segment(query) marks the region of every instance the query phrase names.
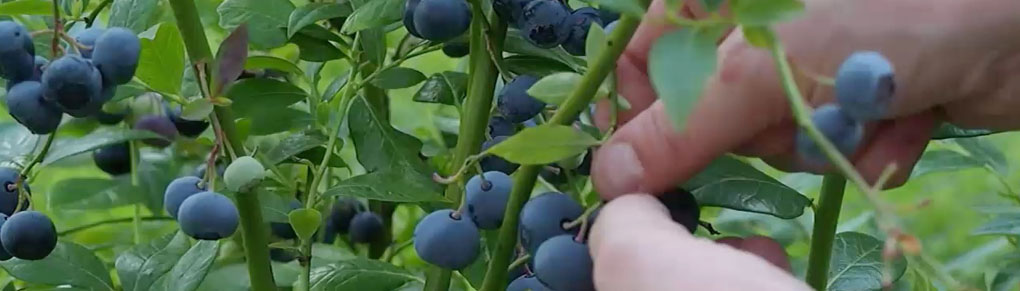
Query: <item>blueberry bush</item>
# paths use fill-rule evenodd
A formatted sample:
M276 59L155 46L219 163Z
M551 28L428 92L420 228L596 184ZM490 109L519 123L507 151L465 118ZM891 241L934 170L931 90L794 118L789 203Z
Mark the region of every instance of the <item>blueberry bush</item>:
M804 9L800 0L728 0L728 11L699 20L673 16L645 19L649 0L556 1L552 0L17 0L0 2L0 75L5 83L3 98L9 116L0 119L0 286L4 290L559 290L595 290L586 237L603 204L589 179L593 151L614 132L617 111L630 105L615 92L614 64L643 19L686 26L665 35L650 48L648 74L678 129L716 66L716 41L730 29L740 29L753 45L772 54L799 128L795 145L802 158L838 170L827 176L781 173L756 160L730 155L720 157L692 179L659 197L673 219L698 236L725 241L727 236L767 235L776 239L791 255L793 272L817 290L1016 290L1020 282L1020 196L1009 164L1020 156L999 150L1019 141L1009 134L942 125L905 187L883 192L865 182L846 159L864 139L864 123L882 118L895 93L895 69L880 52L857 49L835 72L817 72L809 81L835 87L836 102L812 110L800 95L794 69L770 26L797 16ZM603 99L610 109L609 127L595 127L592 105ZM721 0L694 0L714 12ZM684 1L665 1L667 9L680 10Z

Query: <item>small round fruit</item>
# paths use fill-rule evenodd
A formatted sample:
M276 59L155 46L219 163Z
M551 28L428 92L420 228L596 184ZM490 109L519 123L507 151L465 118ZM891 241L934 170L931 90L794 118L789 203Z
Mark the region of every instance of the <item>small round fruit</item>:
M863 125L848 114L838 105L834 104L828 104L815 109L811 117L812 122L825 137L845 156L850 156L856 151L863 138L864 133ZM828 160L823 151L803 129L799 129L795 139L797 151L801 158L810 163L819 164L825 164Z
M101 124L106 125L114 125L118 124L124 120L127 115L127 110L122 111L118 112L108 112L104 110L100 110L95 114L93 116L94 119Z
M421 0L406 0L405 3L403 16L402 21L405 27L409 34L413 36L418 38L422 38L420 34L417 31L414 24L414 12Z
M545 103L527 94L528 89L538 81L538 78L530 75L519 75L506 85L502 89L498 97L497 109L502 116L513 123L520 123L528 120L539 114L545 107Z
M353 219L357 214L365 209L365 205L358 200L353 198L340 198L333 205L330 215L330 220L339 234L346 234L348 233Z
M159 148L164 148L170 145L177 136L178 133L176 128L170 120L164 116L154 115L149 115L141 118L135 122L134 129L150 131L156 133L163 138L151 138L143 139L142 142L148 145Z
M201 178L190 176L185 176L173 180L167 187L164 194L164 206L172 218L177 218L181 206L186 199L196 194L206 191L206 187L203 183Z
M0 182L2 182L2 188L0 188L0 213L2 213L9 216L13 214L18 205L19 200L18 183L20 173L17 169L5 167L0 167ZM21 182L25 189L26 194L30 195L31 190L24 177L21 177ZM27 198L21 208L22 210L30 208L30 200Z
M869 121L883 118L886 114L895 90L894 72L892 65L882 54L872 51L859 51L850 55L840 66L835 77L835 88L837 101L847 114L860 121Z
M16 83L31 79L34 75L34 45L32 41L30 33L20 24L10 21L0 21L0 71L5 79L10 83Z
M140 42L137 36L130 30L119 27L114 27L109 29L96 40L92 55L92 59L95 65L102 73L102 78L105 84L113 84L120 85L125 84L131 81L135 74L140 54Z
M94 113L102 108L102 82L101 75L97 69L92 66L91 62L77 55L67 54L51 62L41 76L41 83L45 100L55 105L65 112L75 117L85 117Z
M535 275L552 290L572 291L582 291L595 290L592 276L593 264L587 245L575 240L572 235L560 235L549 239L540 246L535 254Z
M489 136L493 137L502 136L510 136L516 133L516 127L514 123L501 116L492 116L489 120L488 126L488 130Z
M30 80L40 81L43 70L49 63L48 59L42 56L34 56L34 63L33 76Z
M174 125L177 130L182 136L194 138L203 133L210 125L210 123L204 120L189 120L181 117L181 109L179 105L172 105L174 106L167 105L165 112L167 116Z
M659 201L667 208L672 219L676 222L684 226L691 234L695 232L700 222L700 209L696 199L693 194L680 187L662 194L658 196Z
M6 261L12 258L13 256L5 250L2 246L2 244L0 244L0 261ZM0 230L2 230L2 225L7 221L8 217L8 216L4 214L0 214Z
M229 190L245 192L251 187L258 184L265 177L265 169L262 164L255 159L249 156L242 156L233 161L226 169L223 176L225 185Z
M524 274L526 275L521 275L512 281L507 287L506 291L525 291L529 290L534 291L553 291L547 287L533 275L528 275Z
M108 145L100 148L93 151L93 158L94 162L98 168L107 173L114 176L129 173L131 168L131 156L130 147L127 142L122 142Z
M58 108L43 99L43 91L41 83L34 81L23 81L15 85L8 90L6 101L9 113L13 119L24 126L34 134L48 134L54 132L59 125L63 114Z
M610 23L615 22L620 18L620 14L616 12L606 9L597 9L599 17L602 23Z
M443 44L442 50L445 55L452 58L460 58L468 55L470 51L469 44L465 42L448 42Z
M575 220L583 214L584 210L582 206L565 194L557 192L549 192L537 196L525 203L520 214L520 235L522 245L533 254L543 242L552 237L560 235L576 233L576 229L567 230L563 228L563 224Z
M600 26L604 25L599 17L599 13L594 8L588 7L583 7L572 12L563 25L568 27L569 31L568 37L562 45L563 49L573 55L581 56L585 55L586 43L588 32L593 23Z
M0 229L0 241L7 252L17 258L25 260L39 260L44 258L50 254L56 246L57 242L57 235L55 227L50 219L42 213L35 211L23 211L10 216Z
M483 171L498 171L509 175L515 171L519 166L519 164L512 163L498 156L490 155L483 158L478 162ZM493 146L509 138L505 136L497 136L492 139L482 143L482 152Z
M570 29L568 25L563 25L570 13L564 5L557 1L553 0L533 0L525 6L523 14L521 30L525 39L534 45L540 48L552 48L565 42L570 34Z
M444 209L435 211L425 216L416 226L413 235L414 247L419 256L426 262L446 269L455 270L465 268L475 261L479 253L480 247L480 236L478 228L471 221L462 216L455 218L453 210Z
M484 229L496 229L500 227L502 223L507 203L512 189L513 183L512 179L506 174L498 171L489 171L471 178L465 186L466 196L467 213L479 228Z
M184 200L180 207L179 215L177 219L183 232L188 235L196 239L205 240L217 240L231 236L236 230L238 226L239 220L238 210L231 200L225 196L214 192L202 192L191 196Z
M515 28L521 28L524 10L527 4L535 0L494 0L492 3L493 9L501 19L508 23L511 26Z
M79 48L79 51L82 56L86 58L91 58L94 47L98 38L106 32L106 30L97 26L93 26L93 27L85 29L79 32L74 36L77 43L86 47L87 48Z
M472 15L469 7L466 1L462 0L421 0L415 9L413 17L414 27L423 39L439 42L444 42L457 37L465 33L470 25Z
M349 233L351 241L355 243L368 243L377 241L384 236L383 219L378 214L368 211L357 213L352 219L349 228Z
M271 222L270 227L272 234L283 239L293 239L297 238L297 234L289 222ZM301 203L298 200L294 199L289 204L289 212L302 207Z
M191 176L199 177L200 178L204 178L206 174L207 163L203 162L196 167ZM217 176L222 177L224 174L226 166L216 161L215 165Z

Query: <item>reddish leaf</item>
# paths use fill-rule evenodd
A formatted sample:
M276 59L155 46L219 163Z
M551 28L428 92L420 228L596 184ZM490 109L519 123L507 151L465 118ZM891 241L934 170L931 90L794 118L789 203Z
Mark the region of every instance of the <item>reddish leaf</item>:
M217 55L217 72L215 76L214 92L214 96L218 96L238 78L243 71L248 52L248 32L246 24L242 24L235 29L220 45Z

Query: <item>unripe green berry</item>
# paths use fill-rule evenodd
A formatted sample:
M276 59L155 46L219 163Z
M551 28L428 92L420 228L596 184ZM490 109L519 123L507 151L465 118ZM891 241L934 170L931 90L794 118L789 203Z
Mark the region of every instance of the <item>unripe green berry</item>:
M259 183L265 177L265 168L255 159L249 156L242 156L233 161L226 169L224 173L224 181L227 188L232 191L241 192L246 192Z

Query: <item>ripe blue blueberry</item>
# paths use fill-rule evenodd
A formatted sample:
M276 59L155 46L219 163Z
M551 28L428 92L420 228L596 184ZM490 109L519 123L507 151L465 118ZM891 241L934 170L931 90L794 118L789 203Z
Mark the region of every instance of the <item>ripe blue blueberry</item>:
M894 73L892 65L882 54L872 51L859 51L850 55L840 66L835 77L835 88L837 101L847 114L860 121L869 121L884 118L895 91Z
M164 204L165 208L172 218L177 218L181 206L185 200L193 195L206 191L206 186L202 183L202 179L194 176L185 176L173 180L167 187L164 194Z
M506 291L524 291L528 290L535 291L552 291L541 282L533 275L521 275L513 280L507 287Z
M403 18L402 19L404 25L409 34L416 37L421 38L421 35L417 31L414 25L414 12L421 0L406 0L405 2Z
M30 33L21 25L11 21L0 21L0 71L4 77L13 83L29 80L34 76L34 45L32 41Z
M483 171L487 172L492 171L498 171L509 175L515 171L519 166L519 164L512 163L498 156L490 155L483 158L478 162ZM493 146L509 138L505 136L498 136L486 141L482 143L482 152Z
M23 81L15 85L8 90L6 101L9 113L16 121L24 126L31 132L35 134L49 134L56 130L60 123L63 113L57 108L44 99L42 86L39 82L33 81Z
M501 116L493 116L489 119L488 128L488 133L490 137L503 136L508 136L513 135L516 131L516 125L505 118Z
M355 243L368 243L380 240L385 235L383 227L383 218L374 212L366 211L356 214L351 220L349 228L349 233L351 241Z
M520 28L522 24L522 20L525 6L535 0L494 0L492 3L493 9L502 20L508 23L511 27Z
M567 39L562 45L564 50L573 55L581 56L585 55L586 41L589 29L592 23L602 26L603 24L599 16L599 12L590 7L583 7L572 12L563 25L569 27L569 34Z
M616 21L620 18L620 14L616 12L606 9L597 9L598 15L602 23L611 23Z
M331 220L326 220L324 230L325 230L324 234L321 239L321 242L325 244L333 244L338 235L337 229L334 222Z
M92 55L92 59L96 67L101 71L104 84L115 84L119 85L129 83L134 75L138 63L140 52L140 42L137 36L130 30L118 27L108 28L96 41Z
M413 17L414 27L421 37L428 40L439 42L443 42L457 37L465 33L470 25L472 15L468 5L464 0L421 0L415 9Z
M350 228L352 219L360 212L364 211L366 207L363 203L356 199L352 198L339 198L334 204L331 210L330 216L330 220L339 234L347 234Z
M498 97L497 109L504 118L514 123L520 123L528 120L539 114L545 107L545 103L527 94L527 90L537 82L539 78L528 75L519 75L503 87Z
M151 146L162 148L169 146L176 137L178 133L174 123L164 116L154 115L149 115L141 118L135 122L134 129L150 131L159 135L163 138L151 138L143 139L142 142Z
M206 130L210 126L209 122L202 120L188 120L181 117L181 109L180 105L173 105L165 104L165 113L166 115L174 125L176 129L182 136L195 138Z
M700 208L693 194L681 188L677 188L658 196L659 201L667 208L671 216L672 220L684 226L689 232L694 233L700 222Z
M237 229L239 222L238 210L231 200L225 196L214 192L202 192L189 197L181 204L177 219L183 232L188 235L196 239L205 240L217 240L231 236Z
M535 197L528 201L523 207L520 214L520 237L522 245L534 254L542 243L551 237L567 234L572 235L577 231L564 229L563 225L576 219L584 213L582 206L565 194L557 192L548 192Z
M549 239L543 243L535 254L535 273L539 280L553 290L574 291L582 291L595 290L592 277L593 264L587 244L576 241L573 235L560 235Z
M2 187L0 187L0 213L2 213L9 216L13 214L18 205L19 199L18 184L17 184L20 174L17 169L5 167L0 167L0 180ZM26 194L30 194L31 190L28 184L25 180L25 177L21 177L21 182L25 189ZM30 200L26 199L21 208L22 210L30 208Z
M828 104L815 109L811 117L812 122L828 140L832 142L841 153L845 156L849 156L853 154L861 142L863 137L863 125L858 121L853 118L838 105L832 104ZM796 138L796 145L798 154L807 162L818 164L823 164L827 162L827 158L820 148L807 134L803 129L799 129Z
M270 226L272 234L283 239L294 239L298 237L290 223L285 221L286 222L271 222ZM301 203L298 200L294 199L288 204L289 208L288 212L302 207Z
M570 29L568 25L563 25L570 13L564 5L555 0L533 0L525 6L521 21L521 32L526 40L540 48L552 48L565 42L570 34Z
M41 76L41 80L44 98L49 102L54 104L66 113L75 117L85 117L99 111L102 105L102 80L100 72L92 65L90 61L77 55L67 54L51 62Z
M442 50L445 55L452 58L458 58L463 57L469 54L470 50L469 44L466 42L448 42L443 44Z
M93 116L94 119L101 124L106 125L114 125L118 124L124 120L128 113L128 108L123 109L118 111L113 112L109 112L102 109L96 112Z
M453 210L445 209L435 211L425 216L416 226L413 233L413 244L418 255L426 262L447 269L456 270L469 266L477 258L480 248L480 236L478 228L470 220L463 216L455 217Z
M11 259L13 256L9 253L2 247L2 243L0 243L0 261L5 261ZM4 214L0 214L0 230L2 230L2 225L7 221L8 217L8 216Z
M33 76L30 80L36 81L40 81L43 70L49 63L49 60L42 56L34 56L34 65Z
M55 227L50 219L42 213L35 211L23 211L10 216L0 229L0 242L8 253L17 258L25 260L39 260L44 258L50 254L55 248L57 241L57 235Z
M508 199L512 189L513 181L507 174L497 171L489 171L471 178L465 186L466 196L467 213L479 228L484 229L495 229L501 226Z
M93 151L93 158L95 165L103 171L113 176L129 173L131 168L131 156L129 142L120 142L102 147Z
M81 45L88 47L79 49L82 56L86 58L91 58L94 47L98 38L106 32L106 30L97 26L93 26L93 27L85 29L77 33L74 37L76 42Z

